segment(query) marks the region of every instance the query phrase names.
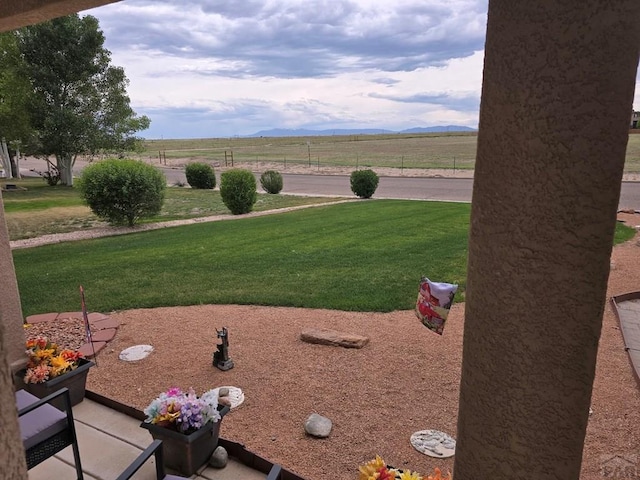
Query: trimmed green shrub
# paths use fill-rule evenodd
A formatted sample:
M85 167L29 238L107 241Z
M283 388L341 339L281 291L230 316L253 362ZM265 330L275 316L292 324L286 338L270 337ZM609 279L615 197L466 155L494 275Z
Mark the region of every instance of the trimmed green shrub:
M156 168L140 161L125 159L110 159L91 164L84 169L78 183L79 190L84 200L95 214L112 224L118 225L125 224L132 226L140 219L158 214L161 210L164 200L166 185L166 179L163 173Z
M361 198L370 198L376 191L379 181L378 175L372 170L368 169L364 170L359 170L351 173L350 182L352 192L357 196Z
M223 202L234 215L243 214L251 212L257 199L257 186L255 178L251 171L243 169L231 169L221 174L220 193Z
M262 187L267 193L274 194L279 194L283 187L283 180L282 175L278 172L273 170L269 170L262 173L260 179L260 183Z
M196 163L191 163L186 166L185 171L187 181L192 188L197 189L213 189L216 185L216 179L214 169L210 164L194 162Z

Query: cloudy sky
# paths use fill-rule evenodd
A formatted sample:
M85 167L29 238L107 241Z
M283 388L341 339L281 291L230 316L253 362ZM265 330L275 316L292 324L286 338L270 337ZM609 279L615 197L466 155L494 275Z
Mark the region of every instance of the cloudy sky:
M98 17L114 65L123 66L130 83L128 90L134 110L151 118L151 128L141 134L148 138L198 138L246 135L270 128L337 129L344 128L383 128L393 130L451 124L477 127L481 86L487 0L289 0L248 0L236 3L223 0L127 0L84 12Z

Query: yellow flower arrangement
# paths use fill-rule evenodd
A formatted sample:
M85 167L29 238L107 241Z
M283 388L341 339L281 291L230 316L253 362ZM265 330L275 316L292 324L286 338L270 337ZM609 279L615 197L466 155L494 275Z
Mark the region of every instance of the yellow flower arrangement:
M26 342L26 352L28 356L27 368L24 379L24 383L41 383L64 374L73 370L78 367L80 358L84 358L82 354L76 351L65 349L61 349L57 344L49 342L45 337L39 337L38 338L30 339Z
M432 475L425 476L421 476L416 472L412 472L409 470L401 470L388 466L380 456L376 455L376 458L359 467L359 480L452 480L452 476L449 472L447 476L443 476L440 468L435 468Z

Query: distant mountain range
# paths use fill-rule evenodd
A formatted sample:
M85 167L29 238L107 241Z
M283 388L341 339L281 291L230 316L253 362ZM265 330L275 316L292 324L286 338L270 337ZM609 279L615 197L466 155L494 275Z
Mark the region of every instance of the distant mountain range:
M297 129L278 129L262 130L253 134L244 137L287 137L310 136L359 135L394 134L429 133L456 132L473 132L478 130L469 127L456 125L449 125L445 126L418 127L397 131L382 129L335 129L319 130Z

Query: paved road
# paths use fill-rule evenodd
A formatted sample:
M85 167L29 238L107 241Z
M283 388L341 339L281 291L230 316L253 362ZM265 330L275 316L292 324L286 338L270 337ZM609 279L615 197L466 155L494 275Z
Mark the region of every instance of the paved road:
M472 179L438 178L410 177L381 177L375 194L375 198L391 198L437 200L471 202ZM350 187L350 180L349 176L328 175L324 176L312 175L283 175L284 185L283 193L308 194L316 194L353 196Z
M429 200L471 202L473 179L410 177L380 177L380 182L375 194L376 198L420 199ZM323 175L283 174L284 193L314 195L347 196L353 196L350 187L349 175ZM629 209L640 210L640 182L622 182L621 197L619 204L619 209ZM171 184L179 180L185 182L186 180L182 171L168 168L163 170Z

